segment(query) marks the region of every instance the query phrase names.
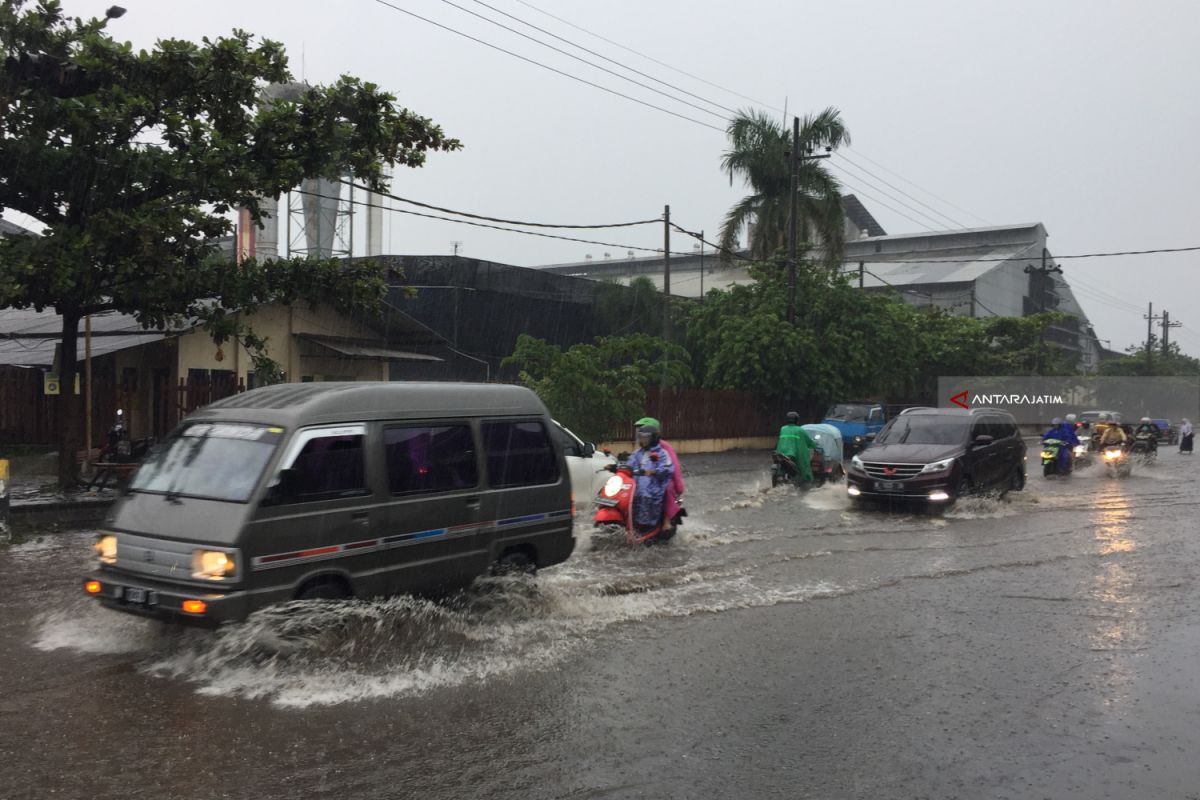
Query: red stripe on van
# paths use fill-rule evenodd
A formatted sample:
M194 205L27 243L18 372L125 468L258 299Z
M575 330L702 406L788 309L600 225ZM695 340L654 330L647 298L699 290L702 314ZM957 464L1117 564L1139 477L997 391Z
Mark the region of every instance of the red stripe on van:
M301 557L311 557L338 552L339 548L337 545L324 547L301 551L298 555Z
M264 556L258 559L260 563L267 563L291 559L300 557L304 554L300 552L290 552L292 553L287 553Z
M343 545L342 550L351 550L374 546L378 544L378 540L369 540Z

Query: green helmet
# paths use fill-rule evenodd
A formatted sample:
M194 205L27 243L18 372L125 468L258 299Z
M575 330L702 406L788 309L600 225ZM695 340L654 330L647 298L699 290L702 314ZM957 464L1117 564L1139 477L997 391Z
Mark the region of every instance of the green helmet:
M650 417L643 417L634 423L636 429L646 425L654 426L660 430L662 426L657 419Z

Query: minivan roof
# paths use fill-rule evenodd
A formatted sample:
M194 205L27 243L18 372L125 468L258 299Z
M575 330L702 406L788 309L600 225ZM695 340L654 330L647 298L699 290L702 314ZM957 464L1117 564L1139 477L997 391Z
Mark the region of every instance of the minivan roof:
M382 419L424 418L443 416L538 415L545 414L545 407L534 393L527 388L511 385L441 382L363 382L287 383L255 389L214 402L192 414L193 419L221 419L296 427L304 425Z

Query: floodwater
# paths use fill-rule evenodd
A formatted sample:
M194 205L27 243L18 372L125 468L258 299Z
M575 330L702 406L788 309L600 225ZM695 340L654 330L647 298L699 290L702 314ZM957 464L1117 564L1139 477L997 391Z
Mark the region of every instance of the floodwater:
M176 630L95 607L78 589L91 558L88 532L35 539L0 552L0 798L141 798L636 798L735 797L1200 798L1200 678L1200 533L1196 462L1165 449L1158 464L1117 482L1095 467L1059 480L1030 475L1028 490L1005 498L971 499L942 516L852 511L838 486L800 494L786 487L770 490L765 454L686 457L689 518L674 543L636 550L579 526L577 552L568 563L527 578L488 579L453 599L296 604L275 608L215 632Z

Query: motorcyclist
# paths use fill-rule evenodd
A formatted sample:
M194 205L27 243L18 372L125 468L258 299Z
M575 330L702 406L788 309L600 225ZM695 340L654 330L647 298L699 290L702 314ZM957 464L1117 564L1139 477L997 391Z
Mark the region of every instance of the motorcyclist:
M812 483L814 479L811 468L811 450L818 447L817 443L811 437L799 424L800 417L798 413L793 411L786 414L787 423L780 429L776 452L791 459L795 464L801 478L805 483Z
M1074 446L1079 444L1079 440L1075 432L1074 426L1057 417L1052 420L1052 426L1042 437L1043 442L1050 440L1062 441L1066 445L1058 448L1057 458L1059 470L1063 472L1069 471L1073 460Z
M682 474L682 466L675 450L666 440L661 438L660 432L659 444L670 457L675 467L671 481L667 487L664 503L665 516L676 525L681 524L682 517L686 516L686 512L683 507L682 500L685 490L685 486ZM635 421L635 429L639 429L643 426L650 425L662 431L662 427L657 419L647 416Z
M1122 446L1123 447L1127 445L1129 441L1129 437L1123 429L1121 425L1111 422L1106 427L1100 437L1100 447Z
M1149 417L1142 417L1134 433L1135 438L1144 438L1150 451L1156 451L1157 447L1160 430L1157 425L1153 423Z
M629 457L628 464L633 469L636 482L636 492L633 508L633 522L640 530L649 530L659 525L663 518L665 494L676 468L668 453L661 445L659 427L652 425L642 425L637 432L638 449Z

